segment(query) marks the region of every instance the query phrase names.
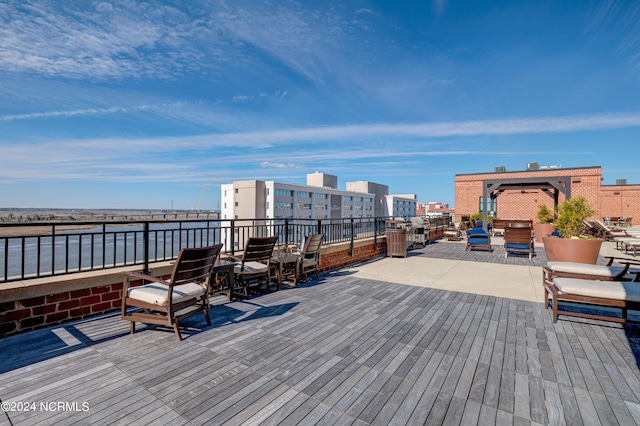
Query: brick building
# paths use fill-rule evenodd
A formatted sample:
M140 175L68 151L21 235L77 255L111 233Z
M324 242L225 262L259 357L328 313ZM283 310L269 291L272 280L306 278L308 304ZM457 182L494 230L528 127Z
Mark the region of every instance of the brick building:
M628 185L623 180L616 185L602 185L602 172L600 166L569 168L552 167L548 168L540 168L528 166L528 170L516 171L506 171L498 167L494 172L467 174L459 174L455 176L455 203L456 221L461 220L462 216L468 216L480 212L481 200L483 193L483 181L496 179L570 177L572 198L583 196L596 212L593 218L612 217L633 217L632 224L640 224L640 184ZM506 190L496 198L495 206L489 206L488 211L501 218L532 218L535 222L538 206L542 203L553 210L554 200L540 189L524 188ZM564 201L564 195L560 193L559 202Z

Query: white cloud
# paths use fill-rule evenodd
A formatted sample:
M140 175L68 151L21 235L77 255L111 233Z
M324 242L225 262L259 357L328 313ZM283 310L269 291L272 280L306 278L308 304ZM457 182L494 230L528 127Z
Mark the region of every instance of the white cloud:
M298 167L296 164L292 163L279 163L267 161L264 161L259 164L263 168L280 168L278 169L294 168Z

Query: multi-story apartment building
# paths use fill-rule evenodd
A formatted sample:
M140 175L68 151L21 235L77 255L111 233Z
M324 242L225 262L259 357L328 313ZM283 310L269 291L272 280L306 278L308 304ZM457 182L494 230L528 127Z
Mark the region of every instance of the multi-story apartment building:
M367 181L347 182L345 191L337 188L337 176L316 172L307 176L307 185L282 182L254 180L236 181L230 184L221 185L221 219L242 219L263 218L272 219L287 218L310 219L330 219L391 216L408 218L416 215L416 194L388 195L388 186Z
M390 216L405 218L416 217L417 201L415 194L400 194L396 195L386 195L387 212L391 212Z
M221 186L221 219L243 219L262 218L273 219L286 218L309 219L332 219L370 217L375 217L376 194L372 193L337 189L337 176L317 173L307 175L307 185L282 182L253 180L238 181Z

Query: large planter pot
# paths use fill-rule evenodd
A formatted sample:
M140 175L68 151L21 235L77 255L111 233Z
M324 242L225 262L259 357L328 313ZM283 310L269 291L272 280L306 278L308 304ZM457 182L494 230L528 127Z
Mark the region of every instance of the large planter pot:
M537 224L533 224L536 242L543 243L543 236L551 236L555 229L555 225L550 224L535 223Z
M603 239L568 239L545 236L543 242L548 261L561 261L583 263L592 264L596 264Z

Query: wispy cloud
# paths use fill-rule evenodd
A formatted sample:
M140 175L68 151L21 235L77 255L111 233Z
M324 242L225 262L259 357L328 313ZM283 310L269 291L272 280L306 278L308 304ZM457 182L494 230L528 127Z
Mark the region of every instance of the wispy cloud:
M495 149L437 149L442 137L465 137L464 147L471 147L468 136L534 133L555 133L640 126L640 114L606 114L597 116L575 116L552 118L532 118L442 123L335 126L327 128L293 129L276 131L174 138L106 139L54 141L28 145L18 144L4 146L0 167L0 180L56 179L69 180L91 179L99 181L171 182L229 181L234 178L242 179L250 169L254 175L261 169L280 170L304 168L325 164L356 170L371 170L371 164L379 164L380 173L398 171L398 164L403 164L402 173L412 174L421 169L420 162L428 158L452 158L465 156L488 157L523 155L550 155L549 150ZM557 150L552 156L587 155L588 149L582 152ZM257 146L263 146L267 140L272 145L259 150L247 149ZM277 147L283 144L288 145L284 163L282 150ZM372 139L387 139L372 145ZM310 140L321 141L310 145ZM175 161L182 157L186 161Z
M263 168L273 168L282 169L291 168L295 168L299 167L296 164L292 163L279 163L268 161L264 161L259 164Z
M54 111L42 112L37 112L22 114L17 114L0 116L0 122L5 121L11 121L58 117L70 117L86 115L97 115L132 112L137 111L145 111L154 110L171 106L181 106L185 103L173 103L175 104L155 105L144 105L129 107L94 108L83 109L79 110Z

